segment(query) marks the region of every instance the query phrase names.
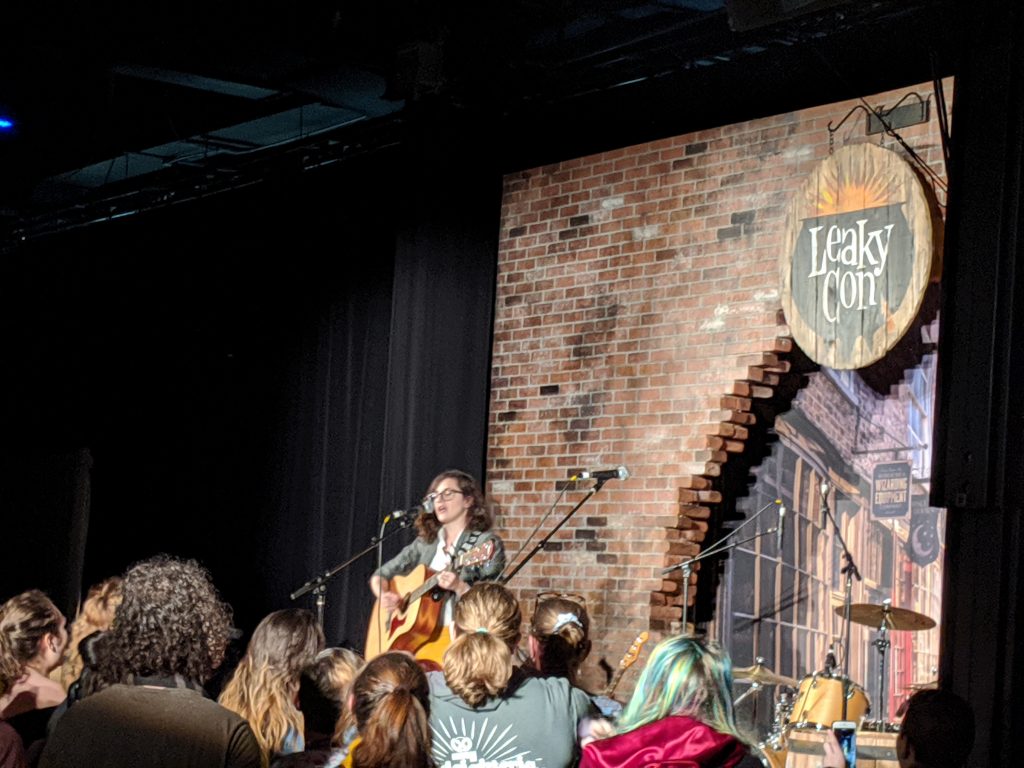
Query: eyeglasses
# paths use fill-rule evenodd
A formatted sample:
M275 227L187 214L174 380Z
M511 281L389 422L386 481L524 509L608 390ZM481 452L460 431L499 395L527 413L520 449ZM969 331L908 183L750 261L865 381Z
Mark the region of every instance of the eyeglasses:
M442 491L428 494L423 500L424 503L440 500L445 501L450 501L455 494L466 495L460 490L449 488Z

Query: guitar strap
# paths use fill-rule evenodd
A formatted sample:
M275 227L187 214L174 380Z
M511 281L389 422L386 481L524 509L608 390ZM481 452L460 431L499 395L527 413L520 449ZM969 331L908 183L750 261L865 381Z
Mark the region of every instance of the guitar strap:
M473 530L466 538L456 554L456 557L460 557L475 547L476 543L482 532Z

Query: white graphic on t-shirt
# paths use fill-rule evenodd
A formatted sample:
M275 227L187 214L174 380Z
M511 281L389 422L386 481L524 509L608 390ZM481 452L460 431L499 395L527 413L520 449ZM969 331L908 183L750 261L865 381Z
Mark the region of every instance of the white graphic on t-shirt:
M490 727L486 718L479 725L478 733L476 720L468 723L462 717L457 724L455 717L449 717L447 723L439 721L433 726L433 756L438 768L541 768L542 758L531 758L529 750L520 750L516 744L517 734L508 735L513 726L509 725L499 733L498 726Z

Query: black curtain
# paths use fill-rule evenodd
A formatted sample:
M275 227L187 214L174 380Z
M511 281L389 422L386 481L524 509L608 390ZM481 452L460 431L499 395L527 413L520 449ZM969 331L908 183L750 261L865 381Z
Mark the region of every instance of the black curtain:
M1024 157L1024 10L1016 3L992 2L971 7L962 20L964 51L957 74L952 131L953 146L940 347L940 411L937 419L933 503L948 508L940 681L969 700L976 715L977 740L970 764L979 766L1016 764L1021 723L1024 719L1024 576L1021 569L1024 535L1024 401L1016 393L1024 372L1024 288L1019 274L1024 241L1022 178Z
M209 567L242 628L249 630L267 611L292 605L288 593L368 544L386 510L412 505L436 471L455 465L480 475L484 462L500 178L470 153L464 135L440 131L408 143L406 150L375 154L322 174L283 175L246 190L26 244L8 256L0 289L9 375L0 385L0 424L7 438L0 493L7 532L21 558L6 558L2 597L36 584L47 588L70 610L80 589L158 551L198 558ZM366 581L374 565L371 555L336 577L327 588L328 640L361 646L369 605ZM45 520L36 512L59 484L80 484L76 497L57 504L62 516ZM19 463L54 469L25 472L14 466ZM83 481L79 467L91 457L92 464ZM78 560L65 551L78 538ZM404 543L393 537L386 555Z

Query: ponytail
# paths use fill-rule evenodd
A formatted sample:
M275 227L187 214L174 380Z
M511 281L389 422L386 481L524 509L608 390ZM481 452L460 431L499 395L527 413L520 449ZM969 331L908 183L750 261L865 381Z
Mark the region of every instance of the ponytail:
M512 649L518 643L521 618L518 602L509 590L494 582L483 582L475 585L461 597L456 606L454 619L459 635L445 653L443 661L443 672L448 686L471 707L477 707L487 699L499 695L507 686L513 671Z
M390 653L379 656L366 665L353 684L353 696L355 700L355 714L361 739L353 753L352 768L426 768L430 766L429 691L425 674L413 658L404 654Z
M589 619L586 609L581 602L563 597L553 597L538 601L531 623L531 635L536 638L541 648L540 671L546 675L565 677L575 684L579 666L588 655L591 647L589 636Z
M492 635L474 631L457 637L444 655L443 670L449 688L473 708L477 707L487 699L497 696L507 685L513 671L512 652L508 645Z

